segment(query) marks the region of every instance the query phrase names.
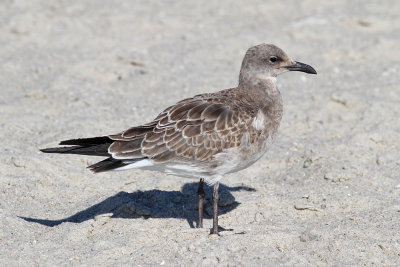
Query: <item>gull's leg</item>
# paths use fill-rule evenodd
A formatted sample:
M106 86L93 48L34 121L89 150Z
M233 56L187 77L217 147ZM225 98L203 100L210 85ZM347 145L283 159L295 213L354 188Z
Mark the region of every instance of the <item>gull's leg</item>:
M219 182L218 182L214 184L213 191L212 199L213 211L213 227L211 231L211 234L218 234L218 202L219 196L218 194Z
M203 228L203 210L205 194L204 189L204 180L202 177L199 182L198 189L197 194L198 192L198 217L197 228Z

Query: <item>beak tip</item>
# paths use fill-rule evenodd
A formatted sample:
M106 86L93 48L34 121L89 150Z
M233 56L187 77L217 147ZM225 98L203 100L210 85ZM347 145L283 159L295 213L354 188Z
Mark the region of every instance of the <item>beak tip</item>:
M314 68L309 65L299 62L296 61L294 65L287 67L288 70L293 71L299 71L304 72L310 74L317 74L317 72Z

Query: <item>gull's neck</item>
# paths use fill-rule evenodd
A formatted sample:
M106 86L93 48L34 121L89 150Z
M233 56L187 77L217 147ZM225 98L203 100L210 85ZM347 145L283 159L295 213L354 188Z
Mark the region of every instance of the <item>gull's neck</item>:
M238 89L246 92L246 90L248 94L254 94L259 96L263 96L269 98L273 100L280 96L280 93L278 89L276 84L277 80L275 76L271 76L264 73L256 73L244 75L240 74L239 81Z
M246 102L253 107L257 108L265 114L268 114L268 117L273 118L273 120L279 121L282 116L282 112L283 108L281 95L276 85L276 77L260 74L262 73L256 73L255 75L249 76L245 79L239 80L239 84L238 88L239 94L241 99Z

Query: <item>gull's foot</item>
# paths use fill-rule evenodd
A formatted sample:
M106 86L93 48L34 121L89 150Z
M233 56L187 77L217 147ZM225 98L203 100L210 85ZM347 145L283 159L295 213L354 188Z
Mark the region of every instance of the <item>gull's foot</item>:
M210 235L214 234L219 235L220 232L227 231L232 231L235 229L229 229L223 228L223 227L218 225L218 229L216 233L215 233L213 228L210 229Z

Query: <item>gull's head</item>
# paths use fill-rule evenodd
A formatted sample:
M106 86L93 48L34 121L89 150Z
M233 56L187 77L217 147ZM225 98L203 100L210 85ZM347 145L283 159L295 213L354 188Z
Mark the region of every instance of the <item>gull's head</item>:
M255 76L267 78L275 77L280 74L289 71L299 71L312 74L317 74L314 68L306 64L299 62L291 60L283 50L276 46L271 44L262 44L249 48L243 60L241 69L240 74L240 81L248 79Z

